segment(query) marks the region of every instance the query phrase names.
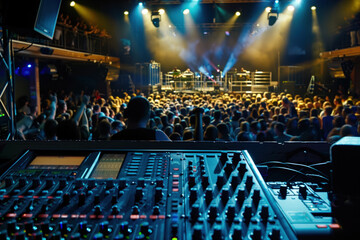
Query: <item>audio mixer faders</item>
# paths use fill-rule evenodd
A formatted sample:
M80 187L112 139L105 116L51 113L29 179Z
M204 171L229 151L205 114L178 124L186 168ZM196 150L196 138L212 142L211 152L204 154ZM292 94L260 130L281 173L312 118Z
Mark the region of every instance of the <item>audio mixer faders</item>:
M58 151L28 151L23 155L1 176L0 197L0 239L157 239L192 239L197 240L246 239L259 240L263 239L276 240L297 238L293 230L273 197L271 190L263 180L247 151L197 151L173 150L144 151L103 151L80 153L73 151L60 156Z

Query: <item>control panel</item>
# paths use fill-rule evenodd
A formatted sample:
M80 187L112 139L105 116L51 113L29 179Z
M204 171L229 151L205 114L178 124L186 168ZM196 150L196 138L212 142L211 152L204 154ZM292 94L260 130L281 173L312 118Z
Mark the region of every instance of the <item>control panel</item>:
M330 210L328 202L319 194L315 194L307 184L288 186L278 183L265 183L247 151L232 151L156 150L117 151L113 150L77 153L77 151L29 151L25 153L1 176L0 193L0 239L52 239L56 240L71 239L152 239L156 240L167 239L217 240L240 239L263 240L298 239L296 234L304 223L297 220L304 218L315 223L316 231L325 223L328 229L335 227L327 218ZM296 206L295 210L287 209L289 203Z

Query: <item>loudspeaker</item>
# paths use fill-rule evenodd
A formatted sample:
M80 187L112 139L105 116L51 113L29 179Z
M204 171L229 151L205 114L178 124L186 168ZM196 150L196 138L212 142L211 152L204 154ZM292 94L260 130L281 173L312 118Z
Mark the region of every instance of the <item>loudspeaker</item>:
M50 39L53 39L53 37L56 25L58 15L61 3L61 0L41 0L38 10L37 15L35 22L34 30L41 34Z
M48 38L52 39L54 32L61 3L61 0L7 0L3 1L2 10L2 17L3 15L2 23L3 27L13 34L18 34L24 37L38 37L44 36Z
M360 137L344 137L330 147L330 154L332 167L331 180L331 193L332 211L334 216L339 222L347 233L350 235L360 232L359 226L360 222L360 178L359 169L357 166L357 161L359 160L360 152Z

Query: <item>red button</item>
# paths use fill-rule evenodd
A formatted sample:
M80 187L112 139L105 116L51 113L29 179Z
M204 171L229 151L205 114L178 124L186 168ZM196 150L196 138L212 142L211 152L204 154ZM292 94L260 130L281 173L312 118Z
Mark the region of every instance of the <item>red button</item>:
M319 228L327 228L327 225L319 224L317 224L316 227Z
M339 229L342 227L338 224L331 224L328 226L332 229Z

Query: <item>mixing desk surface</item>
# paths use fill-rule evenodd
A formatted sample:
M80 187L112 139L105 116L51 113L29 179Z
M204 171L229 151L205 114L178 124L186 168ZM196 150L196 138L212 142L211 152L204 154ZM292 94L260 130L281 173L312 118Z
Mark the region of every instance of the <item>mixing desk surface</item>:
M65 151L33 151L29 150L16 160L12 166L1 176L0 195L0 239L132 239L180 239L209 240L246 239L259 240L264 239L277 240L296 239L303 236L328 236L340 226L331 223L329 203L306 184L288 186L281 183L265 183L247 151L187 151L183 150L102 151L89 152ZM296 210L288 209L292 205L296 206ZM308 220L305 224L298 219ZM326 225L326 231L320 226ZM310 226L311 232L306 234Z

